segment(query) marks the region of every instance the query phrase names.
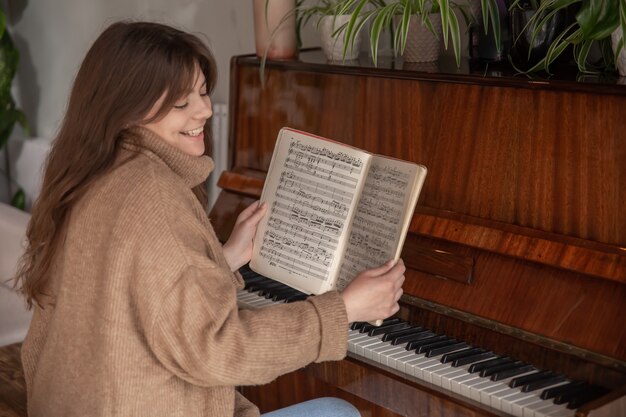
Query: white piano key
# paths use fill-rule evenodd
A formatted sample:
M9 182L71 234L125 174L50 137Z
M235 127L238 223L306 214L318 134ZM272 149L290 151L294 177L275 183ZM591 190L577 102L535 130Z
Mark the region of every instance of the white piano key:
M490 379L486 379L488 380L477 383L469 385L470 397L476 401L484 403L489 403L490 401L481 400L484 396L483 392L484 393L486 389L493 388L494 386L503 385L498 381L493 381Z
M461 394L461 389L462 385L468 382L472 381L477 380L480 378L477 374L467 373L467 374L455 378L451 378L450 381L451 390L456 393Z
M472 394L471 389L474 385L480 384L484 382L491 380L487 377L481 377L477 374L476 373L476 378L466 381L462 384L461 385L461 389L460 394L468 398L472 398Z
M378 362L386 366L390 366L389 362L391 357L391 355L398 353L406 352L406 351L403 347L397 346L389 345L386 349L379 351L379 357Z
M426 358L425 356L419 363L414 366L414 376L425 381L428 375L424 373L427 372L429 368L437 366L441 364L439 360L430 358Z
M544 400L540 398L540 391L534 393L535 395L524 400L518 402L513 405L514 413L520 417L535 417L535 409L538 407L543 407L547 405L553 403L549 400Z
M382 340L378 340L378 342L374 344L369 345L365 348L364 349L364 356L368 359L372 360L377 361L378 356L377 353L379 349L383 349L387 348L390 344L389 342L383 342Z
M506 413L510 414L514 414L514 404L520 401L533 396L533 393L527 393L521 392L519 388L514 389L518 391L515 394L507 396L501 398L500 410Z
M373 337L368 338L368 339L355 343L356 349L356 354L364 357L365 355L365 348L372 345L376 344L380 342L379 338Z
M467 370L465 369L455 368L453 372L446 374L442 375L442 382L441 386L445 389L451 391L451 380L456 377L468 374Z
M423 374L423 378L424 380L433 384L437 386L441 386L441 378L439 374L435 373L439 371L447 370L452 367L448 364L441 363L440 358L435 359L438 363L435 365L424 369Z
M534 417L547 417L554 413L567 409L567 404L554 404L553 398L544 401L545 404L539 405L540 404L528 406L530 407L528 408L534 412Z
M498 382L498 383L488 387L482 390L481 395L481 403L487 405L491 405L492 401L492 396L493 396L500 392L512 389L508 385L502 382Z
M398 362L402 361L406 362L409 359L415 357L415 352L411 351L407 351L404 347L400 347L401 351L397 353L390 355L388 359L388 366L394 369L398 370Z
M415 375L418 370L418 365L424 362L425 354L416 354L413 358L403 363L404 364L397 369L411 376L417 376Z
M564 408L563 410L554 412L549 415L549 417L574 417L575 414L575 410Z

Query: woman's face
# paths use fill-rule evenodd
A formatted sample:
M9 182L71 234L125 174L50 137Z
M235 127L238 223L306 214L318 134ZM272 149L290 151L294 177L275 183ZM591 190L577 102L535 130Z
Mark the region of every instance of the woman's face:
M206 121L212 116L212 108L210 99L207 92L206 80L200 68L196 66L195 77L195 82L191 92L186 97L181 97L164 117L159 120L143 125L171 145L191 156L202 156L205 150L203 129ZM165 98L165 93L154 105L147 117L147 120L159 110Z

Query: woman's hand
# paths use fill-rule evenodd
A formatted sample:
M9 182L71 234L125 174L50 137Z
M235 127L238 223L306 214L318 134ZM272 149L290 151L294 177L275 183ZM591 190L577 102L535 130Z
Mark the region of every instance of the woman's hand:
M390 261L379 267L362 272L347 286L341 294L345 304L349 322L362 321L373 321L386 318L396 313L399 309L398 300L402 294L402 284L405 278L404 273L406 269L401 259L396 263Z
M232 232L228 240L223 246L223 252L227 262L233 272L237 270L251 260L253 245L253 241L258 224L265 214L267 210L267 203L260 204L256 201L240 213L237 219Z

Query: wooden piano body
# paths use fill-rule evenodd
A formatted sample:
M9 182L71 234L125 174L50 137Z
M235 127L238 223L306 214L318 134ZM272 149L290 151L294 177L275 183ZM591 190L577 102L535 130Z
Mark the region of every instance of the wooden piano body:
M421 72L419 65L392 68L397 64L383 62L382 68L324 63L317 51L307 51L296 61L267 63L265 86L260 85L259 62L254 56L234 57L231 64L230 137L231 169L220 177L222 191L210 215L219 237L226 240L238 212L259 196L279 128L286 126L307 131L378 153L418 162L429 170L402 255L408 267L399 316L475 344L609 389L611 394L580 409L579 416L625 394L626 369L626 86L615 83L567 80L535 80L522 76L508 76L486 70ZM497 411L353 357L340 362L317 364L280 378L268 386L243 388L243 392L265 411L326 394L347 398L360 408L364 416L469 416L500 415ZM626 413L623 409L606 415Z

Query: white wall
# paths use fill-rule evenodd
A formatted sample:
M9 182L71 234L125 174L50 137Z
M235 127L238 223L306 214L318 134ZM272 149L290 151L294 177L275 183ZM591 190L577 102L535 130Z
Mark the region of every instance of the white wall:
M254 52L252 9L252 0L221 1L217 0L43 0L14 1L11 6L15 9L20 2L26 2L24 10L13 14L12 31L17 45L21 52L21 61L17 80L19 101L28 116L34 135L45 137L53 136L62 118L72 81L86 51L101 31L113 21L126 18L159 21L202 35L210 45L218 62L219 80L212 99L217 102L228 102L228 90L229 60L234 55Z

